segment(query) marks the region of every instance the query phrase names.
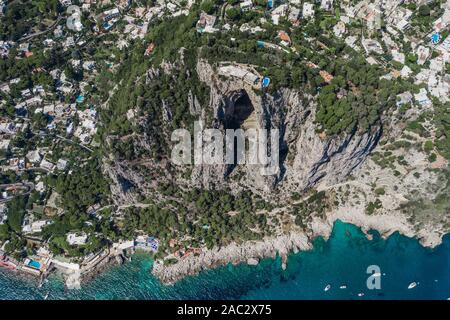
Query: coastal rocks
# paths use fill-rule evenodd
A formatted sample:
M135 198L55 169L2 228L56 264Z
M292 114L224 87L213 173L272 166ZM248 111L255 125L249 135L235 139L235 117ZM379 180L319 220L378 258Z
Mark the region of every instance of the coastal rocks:
M77 289L81 289L81 272L79 271L74 271L67 276L66 281L66 287L70 290Z
M124 262L123 256L120 254L114 254L114 253L107 256L94 266L88 268L84 268L80 271L82 272L81 279L81 283L89 281L93 279L99 274L110 268L111 266L119 264L123 264Z
M307 250L313 248L307 236L304 233L298 232L283 235L276 238L272 238L261 241L249 241L240 245L233 243L227 246L220 248L216 248L202 252L199 256L190 256L172 265L166 265L160 260L155 263L151 272L164 283L171 284L186 276L198 274L200 271L231 263L235 264L243 262L250 262L250 264L258 263L259 259L267 257L275 258L278 253L281 257L285 266L288 253L295 248L298 250Z
M331 234L334 223L338 220L358 226L366 233L370 230L378 230L384 239L397 231L408 237L418 237L421 244L425 246L433 247L441 243L442 233L439 238L438 233L426 228L417 234L404 216L398 213L387 215L369 216L363 213L362 209L346 207L327 213L325 219L314 217L308 226L307 232L297 231L260 241L249 241L239 245L234 243L222 248L215 248L203 252L197 256L190 256L170 265L164 265L163 261L158 259L153 266L152 273L165 284L172 284L186 276L195 275L202 271L231 263L235 265L239 263L246 263L250 265L257 265L262 258L274 258L279 255L282 261L281 266L282 270L287 270L288 254L292 252L304 251L312 249L311 240L319 236L328 241Z
M122 255L117 255L115 258L115 262L116 260L117 264L122 265L125 261L125 260Z
M61 263L55 267L57 273L62 275L65 280L66 287L70 290L76 289L80 289L82 284L89 281L93 279L98 275L114 265L122 265L126 260L124 256L125 253L122 251L112 251L108 252L104 251L102 255L96 257L100 260L95 260L95 262L91 262L82 264L81 265L73 263Z

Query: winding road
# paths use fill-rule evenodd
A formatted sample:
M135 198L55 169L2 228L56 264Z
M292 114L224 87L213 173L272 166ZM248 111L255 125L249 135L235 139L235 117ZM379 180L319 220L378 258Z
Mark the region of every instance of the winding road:
M20 194L18 194L22 196L25 195L29 195L35 188L34 184L30 182L26 182L22 183L2 184L0 184L0 191L3 191L9 188L16 188L25 189L26 187L26 192ZM0 199L0 203L5 203L11 200L18 195L14 195L3 199Z

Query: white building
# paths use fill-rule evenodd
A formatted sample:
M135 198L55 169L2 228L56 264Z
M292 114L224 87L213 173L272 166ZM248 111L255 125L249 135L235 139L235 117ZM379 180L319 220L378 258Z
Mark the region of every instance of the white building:
M13 134L15 134L16 130L17 130L15 124L11 122L1 122L0 125L0 133Z
M40 162L40 167L45 169L49 171L52 171L54 167L54 164L50 162L45 159L42 159L41 164Z
M44 220L39 220L41 221L36 221L30 224L24 225L22 228L22 232L25 233L37 233L42 232L42 229L46 226L52 223L52 221Z
M4 150L8 149L8 148L10 144L10 139L3 139L3 137L0 141L0 150Z
M7 208L7 207L5 203L0 203L0 224L4 224L7 220L7 214L6 216Z
M44 184L43 181L39 181L35 186L35 190L39 192L44 192L45 190L46 189Z
M333 0L321 0L321 9L328 11L331 11L333 8Z
M400 74L402 78L406 78L410 77L413 73L413 72L409 67L405 65L400 72Z
M359 39L355 36L349 36L344 40L347 45L352 48L356 50L358 50L358 47L356 45L356 41Z
M422 106L427 106L431 105L432 102L431 101L428 97L427 92L427 90L423 88L421 88L419 92L419 93L414 95L414 98L417 103Z
M430 54L430 49L427 47L421 45L421 46L418 47L416 53L418 57L417 63L419 64L417 65L423 65L427 60Z
M78 235L75 233L68 233L66 238L67 242L71 245L83 245L86 243L87 239L87 235L85 234Z
M373 39L363 39L362 41L362 45L367 54L371 53L372 52L379 54L383 54L383 49L379 42Z
M218 71L219 75L220 75L228 77L234 77L239 79L251 85L254 85L258 83L259 77L253 73L243 68L236 66L231 65L227 66L224 66L220 67Z
M28 152L26 156L27 159L32 163L38 163L40 162L42 157L41 156L38 150L33 150L29 152Z
M392 50L391 53L394 61L400 62L400 63L404 64L405 62L405 55L401 52L400 52L397 50Z
M214 25L216 20L216 16L212 15L208 15L208 14L202 11L200 15L200 17L196 24L196 26L197 32L202 33L204 32L209 33L213 33L219 30L215 28L214 29Z
M63 7L67 7L71 5L72 4L71 0L59 0L60 3Z
M305 2L303 5L303 9L302 14L303 18L313 18L315 14L314 5L310 3Z
M300 14L300 9L295 7L290 7L290 9L288 19L291 23L296 23L298 21Z
M345 34L346 30L345 23L343 21L339 21L333 28L333 33L334 31L335 36L340 38Z
M103 18L103 21L107 21L111 20L120 16L120 13L118 8L114 8L103 12L102 14Z
M392 25L396 28L401 31L405 30L410 27L409 26L409 21L413 13L412 11L406 8L398 6L392 14L388 17L387 22L388 24Z
M67 165L67 160L61 159L59 159L57 163L57 169L61 171L66 169Z
M271 13L271 16L273 24L278 25L279 21L280 18L286 16L287 12L289 7L288 4L283 4L273 9Z
M240 7L243 12L246 12L252 9L253 5L252 1L250 0L246 0L240 3Z
M396 104L398 107L403 105L408 104L412 102L413 96L409 91L402 93L397 95L397 102Z

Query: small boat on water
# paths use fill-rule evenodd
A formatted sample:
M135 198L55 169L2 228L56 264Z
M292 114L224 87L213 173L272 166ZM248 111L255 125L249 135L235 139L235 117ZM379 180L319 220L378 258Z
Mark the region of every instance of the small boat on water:
M346 285L342 285L341 284L340 289L345 289L348 287Z
M414 282L413 282L408 285L408 289L412 289L416 287L418 283Z
M47 300L49 296L49 292L44 296L44 300Z
M331 289L331 285L329 283L324 289L325 292Z
M358 297L360 297L364 296L364 293L358 293Z

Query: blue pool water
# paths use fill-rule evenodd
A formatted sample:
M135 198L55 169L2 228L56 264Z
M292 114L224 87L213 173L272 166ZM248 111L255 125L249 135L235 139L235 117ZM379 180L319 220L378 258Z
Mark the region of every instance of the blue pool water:
M396 233L384 241L375 231L373 240L369 242L359 228L337 221L330 238L327 242L320 238L315 241L313 250L289 255L287 270L281 271L281 258L266 259L256 266L241 265L237 266L228 266L203 272L197 276L185 278L172 286L163 285L149 273L153 261L144 255L136 255L132 262L112 268L92 281L84 285L81 290L66 290L61 280L54 277L40 289L34 282L22 279L6 271L0 271L0 299L41 299L49 292L49 299L447 299L450 295L450 236L444 237L443 244L432 250L424 248L416 240L402 236ZM366 270L369 265L379 265L381 272L381 290L369 290L366 285L367 275ZM408 290L408 284L414 281L419 283L414 289ZM332 288L325 292L324 288L328 283ZM340 289L340 285L346 285L346 289ZM362 291L365 296L357 297Z
M264 87L268 87L270 83L270 78L266 77L264 77L262 81L262 86Z
M39 262L34 260L31 260L28 264L28 266L36 269L40 269L41 266Z

